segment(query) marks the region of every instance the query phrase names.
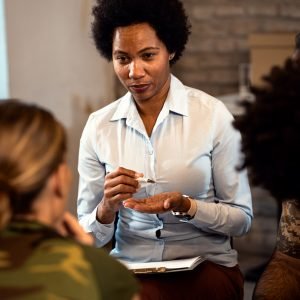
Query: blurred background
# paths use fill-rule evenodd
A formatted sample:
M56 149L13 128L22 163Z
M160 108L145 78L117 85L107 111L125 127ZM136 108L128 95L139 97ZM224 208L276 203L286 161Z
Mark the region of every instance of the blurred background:
M76 199L78 179L77 170L77 160L80 135L89 114L111 102L124 93L113 72L112 66L101 58L94 47L90 32L92 0L0 0L0 98L14 97L38 103L52 111L67 129L69 138L69 159L74 175L73 187L69 202L69 209L76 214ZM272 65L280 65L293 52L295 35L300 29L300 0L251 0L246 1L234 0L183 0L192 25L192 33L184 55L180 61L173 67L173 73L187 85L200 89L221 99L235 116L242 112L236 104L240 98L248 95L249 82L256 85L262 84L261 76L267 73ZM247 236L234 240L234 246L239 250L242 270L248 277L246 284L247 291L245 299L249 299L256 278L248 274L266 262L273 250L276 238L277 224L277 205L273 198L261 188L252 188L255 217L251 231Z

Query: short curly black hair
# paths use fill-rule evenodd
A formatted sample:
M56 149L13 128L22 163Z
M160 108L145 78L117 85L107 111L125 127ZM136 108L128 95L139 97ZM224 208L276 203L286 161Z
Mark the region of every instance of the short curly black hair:
M178 0L97 0L97 4L93 8L92 13L94 17L92 24L92 30L93 38L97 48L102 56L106 58L108 61L112 61L112 49L113 35L116 28L141 23L148 23L155 31L159 39L163 42L170 53L176 53L170 64L174 64L181 56L185 48L190 32L191 26L189 22L182 3Z
M283 67L273 67L269 75L264 77L267 84L266 88L252 88L252 91L255 96L255 102L244 101L245 113L237 117L233 124L236 129L240 130L242 137L242 150L245 155L244 163L241 168L248 167L252 184L262 186L271 192L271 193L277 200L282 201L286 199L295 199L300 201L300 186L299 181L300 157L300 65L293 61L288 59Z

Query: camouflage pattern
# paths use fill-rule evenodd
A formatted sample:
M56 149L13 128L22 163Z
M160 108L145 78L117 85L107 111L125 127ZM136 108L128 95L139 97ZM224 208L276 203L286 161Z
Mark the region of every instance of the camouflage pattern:
M287 200L282 202L282 212L279 227L277 241L277 248L273 254L271 260L261 276L254 291L253 299L256 300L280 299L285 300L291 300L300 299L300 202L296 200Z
M69 239L65 239L49 228L37 223L27 222L13 222L0 234L0 299L47 299L51 300L62 299L111 299L131 299L133 294L137 292L137 286L135 280L126 268L107 255L107 253L100 249L80 245Z
M282 212L279 227L277 241L277 250L287 255L300 259L300 202L296 200L287 200L282 203Z

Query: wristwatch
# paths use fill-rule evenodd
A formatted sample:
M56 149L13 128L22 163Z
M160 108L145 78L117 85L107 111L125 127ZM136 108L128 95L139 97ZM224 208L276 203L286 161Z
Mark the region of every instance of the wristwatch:
M189 214L190 209L188 212L184 212L176 211L171 210L172 215L176 217L177 218L178 218L182 221L188 221L192 219L193 219L194 215L193 216ZM192 200L189 196L185 195L183 195L181 196L189 200L192 206Z

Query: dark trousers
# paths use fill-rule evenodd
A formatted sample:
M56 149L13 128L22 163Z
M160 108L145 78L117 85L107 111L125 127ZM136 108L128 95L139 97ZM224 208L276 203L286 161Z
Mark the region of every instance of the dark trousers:
M222 300L243 300L243 291L244 279L238 265L230 268L218 265L208 261L205 261L199 265L196 269L189 271L160 274L152 274L136 275L141 285L141 299L144 300Z

